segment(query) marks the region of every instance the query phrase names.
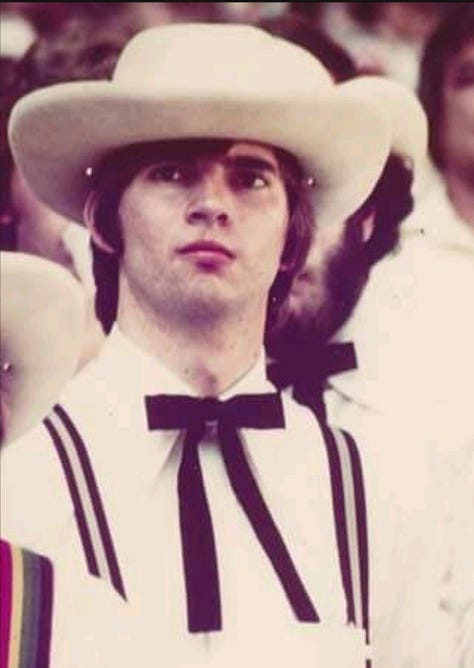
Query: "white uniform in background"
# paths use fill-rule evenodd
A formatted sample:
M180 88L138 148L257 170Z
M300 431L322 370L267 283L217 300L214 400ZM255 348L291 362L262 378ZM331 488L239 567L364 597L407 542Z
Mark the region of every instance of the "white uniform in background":
M430 543L439 560L436 584L438 617L444 630L432 634L434 648L436 638L446 634L445 644L450 646L446 667L470 666L459 657L473 651L474 633L474 521L474 441L472 383L474 376L474 309L471 304L474 285L474 233L456 214L440 181L435 178L403 225L400 249L376 265L354 314L338 333L336 339L354 341L359 368L332 377L326 397L331 423L349 429L362 444L365 426L382 418L394 423L400 423L424 436L429 448L430 467L437 489L433 501L438 519ZM394 443L388 447L403 447Z

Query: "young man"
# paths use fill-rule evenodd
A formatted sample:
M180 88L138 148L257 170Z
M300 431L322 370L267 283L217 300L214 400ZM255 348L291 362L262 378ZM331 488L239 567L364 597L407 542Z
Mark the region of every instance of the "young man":
M348 319L367 284L372 267L395 248L399 240L400 224L413 208L413 182L426 155L427 137L427 119L415 95L403 85L387 78L359 76L353 84L381 103L390 121L391 133L391 152L378 181L367 199L347 220L319 228L302 269L295 277L287 300L279 311L277 321L270 323L266 333L266 343L270 358L269 375L278 387L293 386L293 396L325 416L322 389L327 377L354 368L357 362L354 346L348 341L326 344ZM278 36L292 41L314 54L328 69L336 82L348 81L358 75L356 64L346 50L309 23L292 14L260 22L261 27Z
M428 42L420 71L420 98L427 114L429 130L429 156L435 168L433 178L420 183L413 213L402 225L399 252L386 258L375 267L367 290L362 297L353 318L346 323L343 334L353 339L359 349L361 373L335 379L334 386L338 393L380 412L413 411L414 416L430 425L435 415L447 414L447 429L465 430L471 437L470 420L471 403L469 388L473 370L472 339L474 335L472 312L455 296L461 286L471 285L473 280L474 219L472 176L474 161L474 145L472 141L474 123L472 78L474 15L472 7L462 2L460 7L448 13ZM404 383L407 365L411 371L409 384Z
M148 30L135 37L123 51L112 81L63 84L24 97L13 112L10 137L17 162L33 188L52 208L87 223L93 239L98 313L110 333L103 351L70 385L43 427L4 450L2 465L2 530L7 539L52 557L70 582L85 569L105 580L130 604L130 633L140 666L317 665L348 668L365 666L368 629L368 570L363 481L356 445L348 435L323 431L310 411L277 394L265 378L263 331L304 260L312 236L313 214L320 227L348 217L370 193L389 152L388 121L373 100L346 84L338 87L317 60L298 47L249 26L181 25ZM393 546L404 531L391 498L382 525L371 528ZM379 642L393 645L393 621L402 612L389 601L388 633ZM400 584L408 576L400 563L386 561L386 570ZM418 499L409 510L425 521Z

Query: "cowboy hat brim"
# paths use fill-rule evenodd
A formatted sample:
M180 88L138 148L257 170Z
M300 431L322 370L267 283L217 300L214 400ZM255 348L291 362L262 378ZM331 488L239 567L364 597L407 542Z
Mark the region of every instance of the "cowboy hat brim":
M351 88L350 82L336 86L320 62L302 48L250 26L238 25L179 24L145 30L134 37L125 48L119 60L112 81L78 82L60 84L26 95L14 108L10 123L10 140L16 162L39 197L62 214L79 221L90 186L86 170L96 168L107 154L120 147L152 141L203 138L222 138L258 142L285 149L297 158L308 175L315 178L315 210L318 223L340 221L352 213L367 197L379 177L390 148L390 122L371 97Z
M55 210L76 221L81 221L85 201L90 188L90 169L95 170L105 156L115 149L145 142L173 139L222 138L258 142L283 148L296 156L308 176L313 176L316 182L315 201L320 222L341 220L351 214L369 194L381 172L388 153L389 142L388 127L382 115L373 110L363 97L352 95L348 85L336 93L312 99L243 98L217 95L187 97L173 90L147 94L141 89L127 88L118 90L106 83L85 82L58 85L32 94L18 104L12 116L10 138L17 163L37 195Z

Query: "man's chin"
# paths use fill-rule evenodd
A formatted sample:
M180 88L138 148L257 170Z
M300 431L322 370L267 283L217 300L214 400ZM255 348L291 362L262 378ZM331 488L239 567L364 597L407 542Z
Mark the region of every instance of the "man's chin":
M188 293L184 299L182 299L179 307L183 316L188 322L197 324L202 323L209 325L213 322L229 317L237 308L234 297L233 299L228 290L216 289L211 286L199 286L199 289L194 289Z

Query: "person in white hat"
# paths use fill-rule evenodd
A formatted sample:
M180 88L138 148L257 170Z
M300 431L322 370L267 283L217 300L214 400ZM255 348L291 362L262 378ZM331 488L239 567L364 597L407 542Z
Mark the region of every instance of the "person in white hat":
M110 334L101 354L72 381L42 426L4 452L2 464L2 528L7 538L54 558L72 573L86 570L108 582L128 603L138 629L136 659L140 666L231 666L243 665L364 667L369 650L368 552L363 477L357 445L349 435L320 426L311 412L275 391L265 378L264 332L304 260L316 227L346 219L368 197L391 149L388 118L372 97L348 84L335 85L321 63L302 49L250 26L184 24L146 30L131 40L120 57L112 81L61 84L28 95L16 105L11 118L10 137L17 164L36 193L55 210L88 224L93 242L98 314ZM384 520L392 541L401 527Z
M430 428L419 429L419 422L407 419L411 412L399 410L382 396L378 397L380 408L377 412L351 393L351 381L362 390L377 382L388 384L383 375L383 367L366 368L367 353L376 359L382 350L396 349L395 332L381 319L378 326L387 333L374 341L370 348L361 347L360 336L352 338L351 314L354 310L357 318L359 301L371 287L372 275L382 257L394 257L401 223L413 206L413 178L416 167L420 168L427 138L426 119L413 93L398 83L371 77L359 77L353 84L374 93L393 119L391 153L381 176L370 196L348 220L325 228L315 237L304 267L293 282L289 297L280 311L278 324L269 332L267 345L273 356L269 366L270 376L279 387L289 389L296 400L311 407L322 420L350 432L362 448L368 499L379 500L368 504L368 522L371 539L371 595L373 658L375 666L422 665L439 666L456 665L459 641L453 634L451 621L441 605L439 558L451 540L443 526L443 516L434 510L439 502L439 487L435 486L434 464L436 457ZM370 533L370 527L382 527L388 512L401 529L399 541L391 543L384 530ZM386 311L381 299L359 322L359 332L363 333L368 317L375 321ZM417 497L424 510L425 523L413 522L412 507ZM402 586L398 578L387 578L388 562L393 573L413 573L408 586ZM407 376L406 360L399 360L399 373ZM389 634L398 640L391 645L386 641ZM402 611L393 616L389 625L390 611ZM392 391L404 391L398 385ZM419 573L419 563L425 564Z
M432 587L437 607L451 638L443 643L452 653L444 665L474 666L474 524L471 517L474 504L474 430L472 424L472 379L474 372L474 313L464 298L474 284L474 88L471 73L474 66L474 5L462 3L447 13L426 44L421 58L418 94L427 116L429 131L429 169L418 189L413 213L402 223L398 251L388 256L374 268L366 290L352 316L337 334L338 340L354 340L358 354L358 369L334 376L326 396L333 419L355 434L358 425L365 425L383 415L398 422L402 414L406 423L430 436L430 460L437 473L437 521L434 527L436 548L433 553L439 561L438 577Z
M54 404L64 386L73 376L79 363L85 317L85 305L81 289L77 281L64 269L51 261L18 252L1 252L0 257L0 323L1 395L1 443L5 444L23 435L46 416Z
M424 457L433 462L435 458L427 427L418 432L408 420L400 421L400 415L407 417L408 411L399 411L382 397L377 397L384 411L373 412L351 392L350 379L355 379L361 389L370 381L369 374L389 386L390 382L377 367L367 369L366 361L368 353L375 361L381 349L397 348L394 334L381 317L387 305L380 299L359 322L360 332L364 332L369 317L386 331L385 337L374 338L369 349L360 349L358 336L353 340L345 324L366 290L371 290L371 277L382 257L390 260L397 252L402 222L412 209L416 184L423 172L427 143L427 118L414 93L400 83L377 77L360 76L350 85L373 95L391 121L391 151L381 176L367 200L348 219L318 230L303 268L295 277L288 298L279 313L278 321L267 334L267 347L270 353L269 375L279 388L290 391L296 400L311 407L321 419L350 431L363 450L368 499L378 498L378 503L368 503L369 534L371 538L371 620L374 664L382 666L438 666L455 665L459 642L453 637L451 623L440 603L438 556L450 540L442 528L442 515L433 513L433 522L411 523L409 508L424 482L421 472ZM349 57L305 24L289 21L266 22L269 28L317 52L337 79L355 77L355 67L347 68ZM370 533L370 527L381 527L388 512L405 526L402 538L391 545L383 529ZM418 573L408 588L401 587L399 578L387 578L387 566L390 562L392 572ZM403 611L386 623L389 609ZM407 375L406 361L399 359L400 373ZM380 640L389 633L397 641L392 644ZM439 491L434 491L431 507L439 502ZM392 496L391 510L381 499ZM397 490L403 477L403 496ZM395 514L393 502L397 497L399 508ZM415 532L410 539L407 531L410 525ZM418 572L418 563L424 563L423 574ZM409 392L401 385L391 390ZM340 385L349 391L335 392ZM404 467L410 475L401 472Z

